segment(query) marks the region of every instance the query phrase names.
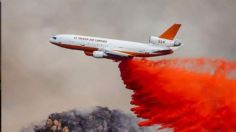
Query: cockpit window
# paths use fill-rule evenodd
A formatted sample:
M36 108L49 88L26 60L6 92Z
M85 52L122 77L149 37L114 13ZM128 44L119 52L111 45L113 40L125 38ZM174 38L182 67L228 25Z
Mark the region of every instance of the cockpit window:
M56 37L52 37L54 39L58 39Z

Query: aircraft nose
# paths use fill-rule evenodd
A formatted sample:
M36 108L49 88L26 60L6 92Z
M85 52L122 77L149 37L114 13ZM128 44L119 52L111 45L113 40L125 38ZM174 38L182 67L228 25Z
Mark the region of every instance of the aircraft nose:
M50 43L55 44L57 39L57 37L53 36L55 37L51 37L49 40Z

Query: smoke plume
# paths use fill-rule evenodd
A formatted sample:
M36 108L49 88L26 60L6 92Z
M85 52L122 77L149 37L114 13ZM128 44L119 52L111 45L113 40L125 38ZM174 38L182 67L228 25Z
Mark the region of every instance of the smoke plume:
M138 124L140 126L149 126L155 124L161 125L161 128L170 128L176 131L236 131L236 78L235 74L236 68L236 62L231 61L207 59L169 59L156 61L144 60L140 60L122 61L119 65L122 79L127 88L133 90L133 92L131 104L136 105L131 110L139 117L146 119Z
M124 113L118 110L111 110L106 107L102 107L98 106L93 110L90 110L90 112L87 111L87 112L79 110L72 110L67 112L59 113L54 113L50 115L49 116L47 120L41 125L33 125L30 127L22 129L22 132L28 132L32 131L32 127L33 128L35 132L49 132L53 131L60 132L152 132L155 130L151 128L142 128L138 126L137 125L138 120L136 117L129 114Z

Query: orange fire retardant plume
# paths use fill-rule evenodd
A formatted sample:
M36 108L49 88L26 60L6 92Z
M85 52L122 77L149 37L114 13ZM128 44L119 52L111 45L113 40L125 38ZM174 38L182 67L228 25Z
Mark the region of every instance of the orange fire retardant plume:
M138 60L122 61L119 65L122 79L127 88L134 91L132 98L131 104L136 105L131 110L139 117L147 119L139 123L139 126L148 126L158 124L163 128L172 128L175 132L190 131L236 131L236 62L231 62L223 60L199 59L170 59L154 61L147 60L141 59L143 60Z

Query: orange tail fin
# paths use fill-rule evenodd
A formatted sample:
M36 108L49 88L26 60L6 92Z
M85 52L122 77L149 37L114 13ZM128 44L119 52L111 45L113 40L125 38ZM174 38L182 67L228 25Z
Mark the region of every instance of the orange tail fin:
M173 40L177 33L181 25L182 24L175 24L173 25L167 30L162 34L158 37L171 40Z

